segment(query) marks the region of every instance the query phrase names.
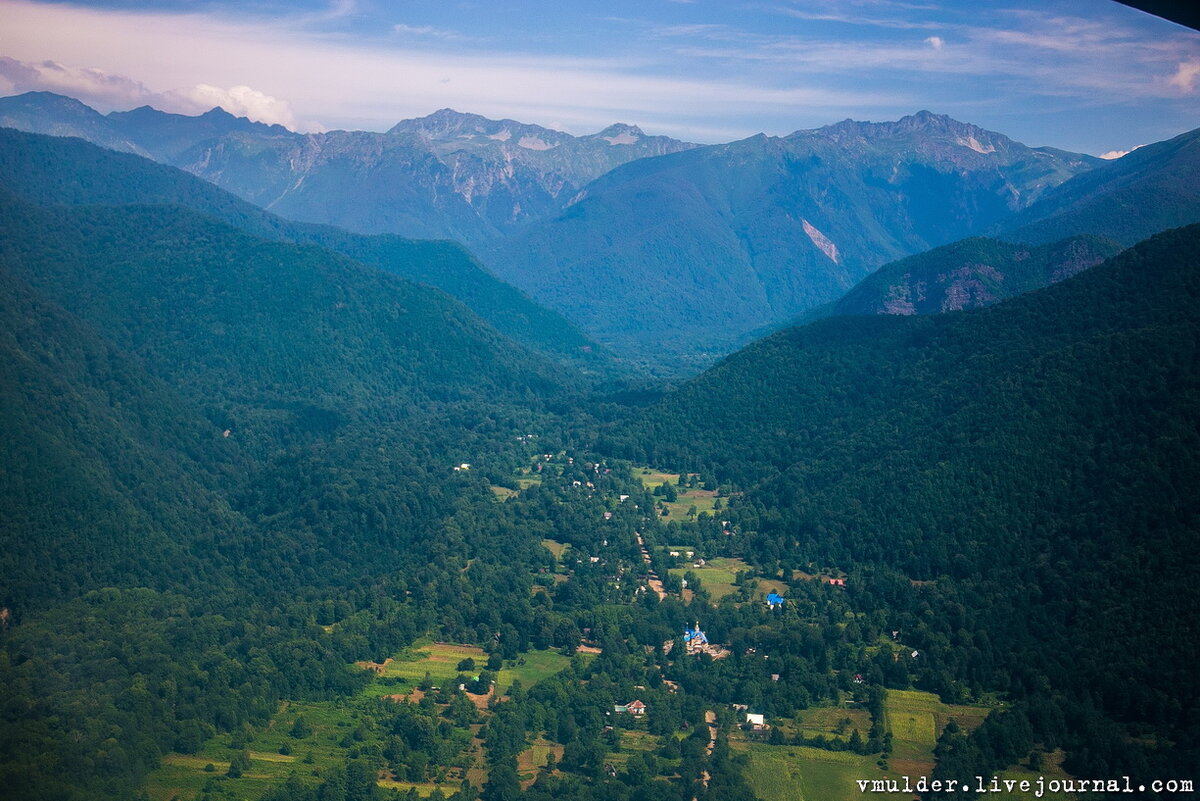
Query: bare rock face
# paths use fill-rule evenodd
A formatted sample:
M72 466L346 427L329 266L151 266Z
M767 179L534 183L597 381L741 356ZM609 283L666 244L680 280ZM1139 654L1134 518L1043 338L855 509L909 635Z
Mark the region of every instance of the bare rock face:
M864 314L884 314L901 315L927 314L983 307L1027 291L1055 283L1100 263L1122 249L1116 243L1091 236L1077 236L1052 244L1033 247L985 238L971 238L886 265L864 280L833 305L826 316Z
M241 132L203 142L178 156L174 164L284 216L304 221L335 224L360 233L394 233L411 237L456 239L478 250L530 221L558 213L590 181L620 165L636 159L676 152L696 146L666 137L648 137L634 126L615 125L593 135L579 136L511 120L499 120L443 109L426 117L402 121L385 133L336 131L320 134Z

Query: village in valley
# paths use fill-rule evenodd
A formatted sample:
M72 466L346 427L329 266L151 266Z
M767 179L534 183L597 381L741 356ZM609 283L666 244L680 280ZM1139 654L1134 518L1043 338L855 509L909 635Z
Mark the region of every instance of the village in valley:
M531 492L561 509L576 524L542 540L544 555L530 586L533 609L578 608L579 627L563 625L527 636L506 625L491 634L489 648L425 637L382 661L358 664L371 678L353 701L285 702L267 726L213 739L198 755L168 754L147 785L153 801L199 798L208 778L232 771L230 749L249 755L241 787L266 789L302 768L315 775L340 758L374 754L389 765L375 777L379 785L411 798L447 798L468 787L479 790L497 769L497 725L518 706L549 716L512 745L519 787L574 773L606 780L632 774L710 785L715 772L736 763L755 794L766 801L854 798L854 778L914 775L933 770L933 746L948 725L970 732L998 702L991 698L952 706L926 691L883 689L885 671L900 677L921 657L898 630L885 629L872 643L861 641L869 623L852 613L844 600L854 589L854 577L829 569L762 575L737 553L742 531L729 507L731 491L706 484L700 476L595 461L565 453L539 453L490 489L496 504L518 504ZM454 472L497 479L487 466L458 461ZM675 624L654 639L648 613ZM824 655L831 636L838 664L815 665ZM428 731L420 751L403 731ZM573 732L595 731L594 740L579 742ZM1048 754L1042 770L1052 770L1060 755ZM794 655L799 648L813 651L812 661ZM520 444L536 447L532 434Z

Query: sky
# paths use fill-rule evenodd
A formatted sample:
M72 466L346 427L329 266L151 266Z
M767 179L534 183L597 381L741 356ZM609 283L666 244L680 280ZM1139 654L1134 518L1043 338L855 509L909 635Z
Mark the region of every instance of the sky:
M705 143L726 142L762 132L778 136L847 119L887 121L925 109L998 131L1025 143L1110 156L1200 127L1200 34L1109 0L928 1L924 0L557 0L391 0L240 0L87 0L71 3L0 0L0 96L41 89L68 94L104 112L146 105L192 115L218 105L233 113L303 131L342 129L385 130L398 121L445 108L542 125L576 134L593 133L617 121L639 125L645 132Z

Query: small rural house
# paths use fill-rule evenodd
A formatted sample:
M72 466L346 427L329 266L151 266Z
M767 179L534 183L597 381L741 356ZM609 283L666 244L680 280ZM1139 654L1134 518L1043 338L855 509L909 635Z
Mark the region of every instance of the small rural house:
M646 706L641 700L635 700L628 704L618 704L614 705L614 712L620 714L625 713L637 716L641 716L645 714L646 710Z
M746 712L746 724L751 731L763 731L768 728L763 714Z

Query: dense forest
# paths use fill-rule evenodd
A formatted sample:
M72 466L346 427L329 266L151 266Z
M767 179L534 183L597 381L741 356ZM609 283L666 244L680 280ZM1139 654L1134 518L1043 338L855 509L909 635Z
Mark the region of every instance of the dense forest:
M974 311L913 317L837 317L769 336L670 393L623 382L606 354L574 355L587 341L476 283L457 248L294 227L164 167L81 144L7 132L0 160L0 403L5 426L0 468L0 796L17 799L454 799L771 800L796 763L831 771L806 797L861 795L850 779L894 778L924 769L941 778L1043 770L1062 777L1190 777L1200 759L1197 657L1198 559L1200 226L1166 232L1053 286ZM543 332L516 340L506 328L537 327ZM1004 257L1019 249L974 241ZM1034 250L1041 270L1056 246Z
M317 245L411 280L440 289L460 300L503 333L527 346L584 367L609 360L600 358L599 349L559 315L535 304L509 285L499 281L458 244L450 241L418 241L391 235L362 236L332 226L293 222L269 213L187 173L128 154L111 152L77 139L39 136L5 128L0 129L0 183L27 201L47 205L87 205L169 204L183 206L262 238Z

